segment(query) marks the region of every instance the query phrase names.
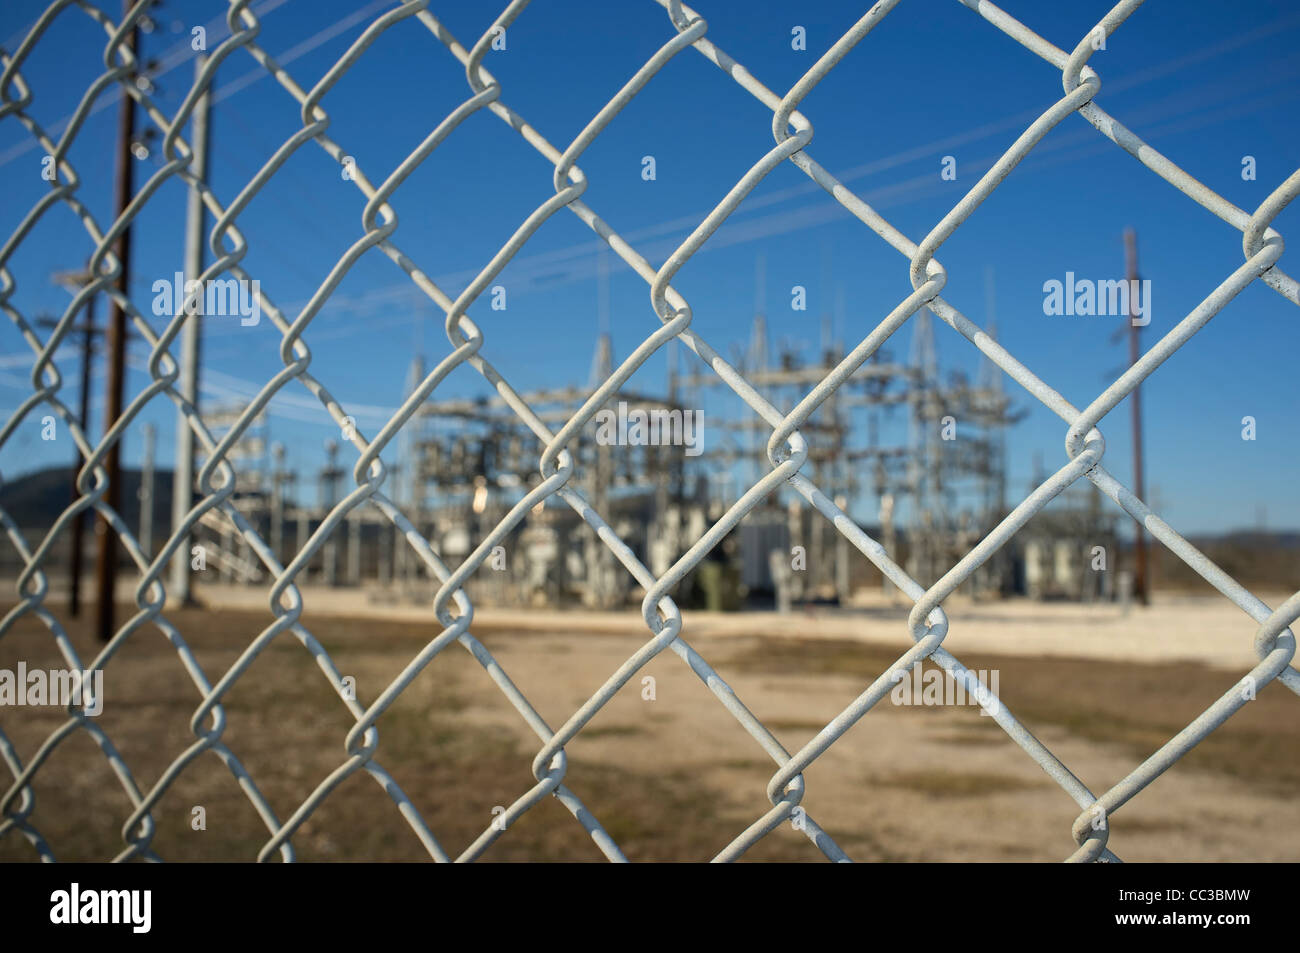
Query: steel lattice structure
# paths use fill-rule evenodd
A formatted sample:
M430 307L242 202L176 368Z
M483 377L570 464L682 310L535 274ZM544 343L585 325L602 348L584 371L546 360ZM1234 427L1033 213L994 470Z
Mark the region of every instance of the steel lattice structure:
M975 677L942 645L951 625L943 601L1054 496L1085 477L1258 623L1254 647L1260 661L1241 680L1260 687L1275 680L1300 694L1291 624L1300 614L1300 592L1272 610L1204 556L1105 469L1101 419L1255 279L1300 306L1300 285L1277 266L1284 244L1269 222L1300 192L1300 170L1284 180L1255 211L1241 210L1159 153L1097 104L1102 78L1087 65L1096 33L1110 37L1144 0L1122 0L1071 50L1062 49L985 0L959 0L991 26L1044 60L1060 74L1063 95L1024 130L966 195L919 242L907 237L816 162L809 150L814 128L798 105L901 1L876 2L784 95L773 91L710 39L707 20L678 0L657 0L667 13L667 39L571 142L560 149L506 104L507 92L482 65L494 35L524 13L529 0L514 0L468 49L429 11L430 0L409 0L375 18L314 87L306 91L258 45L259 23L246 0L231 0L227 16L232 34L217 46L175 116L167 117L130 78L138 64L123 38L145 11L144 0L119 24L86 0L55 0L13 53L2 58L0 121L21 123L57 163L58 177L0 249L0 304L35 354L31 393L0 430L0 447L37 408L48 408L67 425L84 459L77 499L32 546L8 513L0 516L25 565L17 581L18 603L0 622L0 638L24 615L42 620L71 669L104 669L147 626L167 637L198 695L191 727L196 740L144 791L108 735L79 708L25 761L1 732L0 751L13 778L0 801L0 836L24 835L43 859L53 859L51 848L30 819L35 804L30 782L58 745L79 730L93 737L135 809L123 824L120 859L153 858L154 808L186 766L209 750L222 759L265 823L269 835L257 859L294 859L292 835L346 777L364 769L381 785L433 859L452 860L384 766L376 722L422 670L455 641L473 655L539 739L531 786L456 859L477 859L525 812L548 795L557 796L611 861L624 854L566 782L566 745L647 662L667 649L679 655L775 764L766 792L772 807L724 846L714 859L732 861L792 815L806 791L802 772L890 692L895 676L928 658L976 691ZM945 242L1051 129L1076 114L1166 182L1242 233L1244 261L1132 367L1082 409L1073 406L942 297L948 274L936 256ZM364 199L364 233L337 262L301 313L286 316L260 291L259 303L280 333L283 366L219 440L177 389L178 366L170 351L188 315L178 313L159 334L113 283L119 269L113 244L165 181L174 176L199 192L216 221L210 241L217 256L200 277L253 278L239 264L248 248L237 218L292 155L312 142L339 163L347 151L330 137L324 96L383 33L392 29L424 29L465 67L469 95L377 185L358 167L352 180ZM931 587L922 587L800 471L810 449L799 428L816 408L923 306L927 306L1065 422L1067 461ZM759 502L787 482L914 602L908 621L909 648L801 749L789 753L687 640L672 589ZM673 286L674 278L765 176L786 161L795 165L906 259L911 290L788 415L780 412L693 329L691 305ZM284 566L230 501L235 474L226 454L276 393L297 381L309 389L341 428L349 413L312 372L307 336L315 315L358 259L377 247L444 313L450 350L377 434L352 433L354 485L292 560ZM655 578L569 480L575 466L567 446L600 408L654 352L674 337L693 350L769 426L768 471L663 575ZM646 593L641 608L649 638L557 729L547 724L471 630L474 608L461 586L532 507L551 495L575 509ZM588 183L577 161L613 119L673 57L699 54L771 111L774 146L753 165L658 269L582 200ZM661 322L561 428L551 431L491 364L489 334L468 314L481 294L545 221L566 210L580 219L649 285L651 307ZM537 465L541 479L453 571L385 493L383 452L449 373L463 364L479 372L546 447ZM304 602L294 579L351 510L378 507L441 582L432 610L440 629L387 687L367 703L349 696L327 651L300 622ZM456 300L443 292L399 246L391 194L467 117L488 110L518 133L554 170L554 187ZM286 818L278 817L224 739L223 698L269 643L288 632L311 654L356 721L346 738L347 758ZM268 597L274 619L224 673L206 673L166 614L163 574L186 533L205 513L224 510L273 578ZM301 106L302 128L284 142L227 206L190 169L192 152L180 133L220 63L242 51L263 66ZM196 481L203 498L159 552L147 557L125 522L105 503L105 456L148 402L170 399L189 422L207 459ZM137 612L87 666L78 656L58 618L43 604L49 587L43 563L55 537L90 508L109 522L138 568ZM53 356L88 297L103 292L122 307L150 346L149 382L100 441L89 438L60 398L62 376ZM104 229L78 197L79 178L65 155L97 98L115 85L131 96L161 134L165 162L142 186L124 214ZM1078 806L1071 860L1112 860L1107 819L1246 703L1241 681L1109 790L1094 793L995 699L988 706L996 721ZM11 301L17 283L9 262L37 221L58 206L77 214L96 247L86 269L93 276L44 339ZM105 31L104 70L85 92L71 122L57 141L26 111L33 99L20 70L55 18L74 6ZM831 860L848 860L830 834L805 814L802 828L813 845Z

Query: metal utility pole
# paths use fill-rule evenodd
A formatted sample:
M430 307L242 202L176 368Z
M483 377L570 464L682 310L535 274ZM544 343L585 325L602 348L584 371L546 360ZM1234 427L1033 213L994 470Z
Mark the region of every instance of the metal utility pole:
M139 538L142 551L147 558L152 552L154 492L154 454L156 438L156 427L150 423L145 423L142 428L143 438L143 452L139 498L140 507L139 518Z
M322 511L322 521L327 518L335 506L339 498L338 487L343 472L337 464L338 444L334 439L327 439L324 444L328 464L320 471L319 478L320 496ZM338 534L331 534L326 541L323 554L323 572L326 584L330 586L337 585L337 560Z
M585 534L584 557L588 575L588 585L585 595L588 608L609 609L615 604L614 579L616 570L613 552L593 534ZM607 444L598 444L588 486L593 506L600 513L610 513L608 492L614 477L613 449ZM589 386L594 391L614 373L612 342L608 332L606 316L602 309L599 320L600 331L589 377Z
M88 434L89 420L89 392L91 380L91 364L94 346L94 337L97 332L94 317L94 295L86 303L85 323L83 328L79 399L78 424L84 434ZM72 617L80 617L80 582L82 569L86 512L77 516L72 525L72 538L69 567L69 612ZM58 272L53 277L55 282L62 285L74 293L93 280L93 276L83 272ZM77 486L77 478L83 462L78 448L74 461L71 483L71 500L75 502L80 496Z
M412 514L417 525L422 518L424 498L421 492L423 462L421 458L423 451L415 427L403 427L398 434L398 466L394 478L397 499L406 513ZM393 548L389 553L391 560L390 567L394 582L399 587L408 587L416 570L413 551L403 541L401 533L394 527L391 538ZM402 399L410 398L427 374L422 354L417 352L410 365ZM389 536L385 528L381 533L381 546ZM301 548L304 538L300 530L297 547Z
M97 632L101 641L109 642L114 630L114 602L118 552L114 533L107 521L101 518L98 523L98 561L96 577L97 603ZM125 375L126 315L121 306L114 301L107 334L108 362L104 426L107 433L121 417ZM131 201L133 190L133 152L135 102L131 95L125 93L120 104L114 198L115 214L120 218ZM121 439L108 450L105 459L107 484L104 500L109 507L118 512L121 499ZM116 251L120 268L115 284L120 295L127 297L129 290L131 228L127 227L119 236ZM134 54L137 43L137 30L133 24L124 37L125 48ZM128 18L134 4L133 0L123 0L123 16Z
M172 489L172 534L177 533L190 509L194 484L194 434L184 414L178 412L175 459ZM198 370L202 300L196 314L186 319L181 332L181 348L178 390L185 401L197 408L198 396ZM203 269L203 239L205 228L205 207L199 190L191 187L188 199L184 272L187 281L198 279ZM210 87L206 87L197 100L192 119L191 146L194 156L190 167L198 179L206 179L209 154L208 137ZM180 605L192 605L190 547L191 539L187 534L173 558L171 569L172 596ZM207 59L201 55L195 62L196 81Z
M1129 281L1129 351L1130 367L1137 363L1140 357L1139 338L1139 328L1133 320L1137 313L1136 304L1138 281L1136 234L1134 229L1128 227L1124 234L1127 277ZM1139 500L1144 498L1141 405L1141 390L1138 384L1129 396L1132 416L1132 428L1134 444L1134 493ZM1135 564L1134 595L1142 605L1149 604L1145 531L1139 522L1135 532Z
M941 523L943 510L943 489L941 467L942 448L940 431L943 408L940 390L937 351L929 308L921 307L914 319L910 363L919 378L912 401L912 414L909 437L910 459L909 482L915 509L912 515L913 530L909 542L910 574L929 583L938 578L940 541L946 529Z
M276 443L271 447L273 462L270 525L270 542L272 553L277 561L282 560L283 546L283 530L285 501L284 486L287 476L284 465L286 451L283 443Z

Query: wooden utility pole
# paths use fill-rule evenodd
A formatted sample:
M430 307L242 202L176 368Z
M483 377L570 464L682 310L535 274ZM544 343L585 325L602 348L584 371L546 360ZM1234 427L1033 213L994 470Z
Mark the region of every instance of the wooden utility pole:
M89 440L89 391L91 380L91 364L94 347L94 338L97 332L94 316L94 295L87 300L82 342L78 424ZM82 512L74 520L72 526L72 537L69 568L69 612L74 619L80 615L80 583L82 569L86 513ZM76 272L61 272L54 275L55 282L63 285L74 293L93 280L93 275ZM71 499L74 503L80 496L77 486L77 480L82 464L82 459L78 448L73 467L71 483Z
M1137 314L1137 296L1139 285L1137 258L1136 235L1134 228L1127 228L1124 234L1127 276L1129 281L1129 351L1130 367L1137 363L1140 357L1139 336L1140 329L1133 320ZM1143 446L1141 408L1141 392L1139 383L1129 396L1132 418L1134 465L1134 494L1139 499L1144 499ZM1143 605L1149 604L1147 554L1144 527L1138 522L1135 534L1135 563L1134 596Z
M97 632L102 642L111 640L114 629L114 603L118 549L112 527L101 517L97 524L98 540L98 560L96 578L97 602ZM125 377L126 315L120 304L114 301L107 329L108 364L104 426L106 434L121 417ZM135 103L130 94L124 92L119 113L114 205L116 216L120 218L130 203L133 191L133 152ZM109 450L105 457L107 480L104 502L116 512L120 511L121 489L121 438ZM129 287L131 230L129 225L119 236L115 252L121 266L115 284L120 296L129 296ZM133 24L124 37L124 47L134 54L137 43L137 30ZM123 18L129 17L135 0L123 0Z

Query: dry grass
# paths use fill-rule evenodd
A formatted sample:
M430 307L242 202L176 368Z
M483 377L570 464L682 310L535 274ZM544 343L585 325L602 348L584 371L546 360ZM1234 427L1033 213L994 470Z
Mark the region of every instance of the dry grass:
M1133 757L1145 757L1174 735L1237 682L1239 677L1189 662L1158 665L1107 662L1088 659L1036 659L962 653L961 660L970 670L1000 671L999 697L1021 721L1033 730L1038 726L1059 726L1080 739L1125 746ZM1267 786L1282 796L1300 789L1300 759L1283 754L1300 751L1300 718L1296 717L1295 696L1274 684L1186 755L1178 767L1223 774ZM762 643L729 660L728 667L771 673L849 674L865 681L876 678L897 659L898 654L849 641L805 641L794 639L763 639ZM997 741L1004 734L989 718L968 724L954 739L963 744ZM938 668L927 660L922 669Z
M995 773L960 772L941 770L907 772L891 776L870 779L871 784L900 788L929 797L944 798L966 798L1027 789L1030 785Z
M969 711L881 706L807 771L809 809L856 859L1055 859L1069 852L1068 823L1077 811L991 721ZM762 814L772 763L680 662L667 653L647 668L659 678L659 701L645 703L633 682L569 746L568 784L633 860L706 860ZM438 656L380 720L378 758L415 804L453 857L491 823L493 807L509 805L535 783L528 766L540 745L471 655L454 645ZM1000 670L1003 702L1070 763L1087 764L1094 791L1113 783L1234 683L1235 675L1198 666L963 656L970 668ZM1300 779L1300 728L1294 697L1273 685L1174 768L1178 796L1205 809L1200 822L1154 797L1141 812L1116 817L1116 830L1159 858L1215 859L1213 842L1188 837L1206 817L1251 822L1291 802ZM227 695L225 738L283 819L346 757L342 744L352 720L297 639L283 635L263 652ZM892 651L859 643L757 637L702 640L698 647L790 751L796 750L897 657ZM137 634L105 670L106 712L98 719L145 790L193 739L188 726L199 697L163 636L149 628ZM118 852L129 803L90 737L79 731L58 748L36 776L36 823L62 860L105 860ZM269 835L220 759L205 753L175 781L157 807L154 848L163 859L235 861L253 859ZM617 636L547 636L493 633L483 638L552 727L561 723L642 640ZM362 770L339 786L293 838L301 860L419 860L428 857L380 786ZM304 619L364 700L373 699L435 631L407 622L320 617ZM490 860L599 860L602 855L558 800L547 798L519 820L484 856ZM169 611L213 682L269 621L254 612ZM0 668L59 666L49 633L29 617L0 640ZM0 724L25 759L63 719L54 708L0 710ZM746 855L750 860L817 860L820 854L785 824ZM1275 816L1276 834L1241 846L1257 852L1271 843L1283 858L1298 855L1296 828ZM12 834L0 840L0 861L35 859L26 840ZM85 660L94 652L84 627L70 632ZM206 809L207 830L190 829L193 806ZM1056 841L1021 826L1021 814L1055 834ZM964 842L964 829L979 826L991 840Z

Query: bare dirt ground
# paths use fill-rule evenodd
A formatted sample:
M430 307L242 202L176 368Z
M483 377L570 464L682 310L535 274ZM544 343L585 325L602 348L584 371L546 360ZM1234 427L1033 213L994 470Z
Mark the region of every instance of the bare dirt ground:
M1186 597L1123 613L1117 607L1018 603L951 605L948 646L968 667L998 672L1001 700L1095 793L1114 784L1236 682L1252 663L1253 622L1223 599ZM856 861L1061 860L1071 852L1076 805L977 707L896 706L887 697L806 771L805 807ZM633 860L708 860L764 812L773 763L678 656L665 651L642 671L656 678L655 700L643 700L639 675L569 744L567 782ZM1127 861L1300 861L1300 698L1273 684L1113 817L1110 846ZM438 655L379 722L378 760L410 796L448 852L455 856L534 782L529 765L540 744L475 660L457 644ZM808 741L908 647L904 610L883 605L820 615L687 615L683 634L790 751ZM352 720L302 644L287 634L269 646L228 694L225 738L283 819L346 757L342 743ZM648 636L634 614L484 612L473 629L551 726L559 726ZM144 790L194 739L187 726L200 698L165 638L148 627L135 635L105 670L106 711L99 720ZM59 746L37 776L34 820L60 859L109 859L119 850L129 802L90 736L79 731ZM268 835L235 780L215 755L204 754L182 774L159 804L154 849L166 860L249 860ZM427 611L307 593L304 620L368 704L434 634ZM419 860L428 856L383 790L363 771L336 789L293 839L301 860ZM213 683L270 621L263 592L206 590L208 610L168 610ZM488 860L600 860L602 855L563 806L548 797L511 827L483 857ZM45 626L27 617L0 641L0 668L60 666ZM57 708L0 708L0 725L25 761L63 720ZM748 860L813 861L822 855L787 823L744 856ZM0 860L33 860L36 854L12 832L0 839ZM70 634L87 661L95 647L83 625ZM206 810L207 830L190 829L195 805Z

